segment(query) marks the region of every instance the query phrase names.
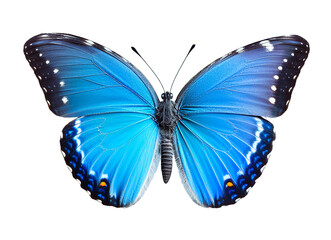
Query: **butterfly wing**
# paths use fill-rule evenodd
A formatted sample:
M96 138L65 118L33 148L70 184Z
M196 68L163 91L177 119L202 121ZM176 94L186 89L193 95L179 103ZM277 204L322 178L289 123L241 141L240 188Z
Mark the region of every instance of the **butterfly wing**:
M271 123L259 117L254 117L242 115L214 113L203 113L193 114L193 113L182 117L176 127L174 140L176 148L177 155L176 159L184 186L190 196L197 204L208 207L219 207L226 205L233 204L248 193L249 189L254 185L256 179L260 176L264 166L267 162L268 156L272 149L272 142L275 137Z
M150 115L138 113L110 113L106 114L91 115L79 118L69 123L63 130L63 136L61 139L61 148L66 162L72 171L73 176L81 182L81 187L88 191L91 197L95 199L100 200L103 204L118 207L127 207L139 200L147 187L157 168L159 160L159 132L157 124Z
M275 117L280 115L286 111L296 79L308 55L309 49L308 42L299 36L287 36L267 39L236 50L212 63L195 76L184 88L176 99L180 119L176 127L174 141L177 157L177 162L185 188L193 200L200 205L208 207L217 207L232 204L245 196L263 170L272 149L272 143L275 138L272 124L259 116Z
M44 92L46 100L51 111L57 115L65 117L80 117L67 125L63 130L63 137L61 141L61 148L67 164L72 170L73 176L81 182L81 187L87 190L92 198L100 200L104 204L119 207L126 207L135 203L142 195L153 175L159 160L157 156L159 148L159 131L154 118L155 111L159 101L155 92L145 77L134 66L114 52L92 41L79 37L67 34L42 34L32 38L26 42L24 49L25 55L35 73Z
M145 112L152 113L159 102L156 93L142 73L126 60L114 52L92 41L79 37L67 34L57 33L54 34L41 34L32 38L25 43L24 50L25 55L36 75L43 90L47 102L51 111L57 115L67 117L76 117L99 113L124 111Z
M271 117L276 117L285 112L288 106L296 80L304 63L307 58L309 51L309 46L307 41L301 37L297 36L286 36L267 39L254 43L238 49L217 60L205 68L193 78L190 81L183 89L178 96L176 100L182 113L195 112L215 112L230 113Z

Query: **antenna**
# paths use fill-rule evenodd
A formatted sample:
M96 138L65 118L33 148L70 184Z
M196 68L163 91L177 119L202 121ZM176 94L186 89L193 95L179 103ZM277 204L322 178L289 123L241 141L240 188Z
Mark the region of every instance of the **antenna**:
M156 77L160 83L162 88L165 94L165 92L166 92L162 84L162 83L156 74L153 70L149 65L139 53L136 49L137 48L131 47L132 50L141 58L153 73Z
M171 92L174 82L178 74L182 67L188 56L194 48L195 46L195 44L193 44L187 54L179 68L175 76L173 81L172 82L170 89L170 93Z

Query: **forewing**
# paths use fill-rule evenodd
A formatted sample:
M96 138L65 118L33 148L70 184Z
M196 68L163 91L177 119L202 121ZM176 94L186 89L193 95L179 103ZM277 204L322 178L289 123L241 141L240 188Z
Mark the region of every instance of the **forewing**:
M63 130L63 137L61 140L61 148L66 162L72 171L73 177L79 180L82 188L88 191L92 198L99 200L106 205L111 205L117 207L126 207L135 203L143 194L155 172L159 161L159 131L157 125L150 115L145 114L135 113L110 113L106 114L92 115L76 119L68 124Z
M213 112L239 114L273 117L277 117L286 111L291 97L292 92L301 69L309 53L309 46L307 41L301 37L297 36L284 36L267 39L257 42L238 49L217 60L205 68L193 78L182 90L176 100L182 114L193 112Z
M200 113L196 114L189 114L183 117L178 123L176 127L174 141L177 155L176 160L179 168L183 183L188 193L197 204L207 207L219 207L234 203L246 195L262 172L272 149L272 142L275 137L272 124L262 118L242 115L211 113Z
M76 117L91 114L110 112L128 111L143 112L153 112L158 103L157 95L147 80L142 73L126 60L114 52L92 41L79 37L67 34L56 33L54 34L41 34L34 37L27 41L24 46L24 52L26 57L39 80L40 85L43 90L47 102L51 111L60 116L69 117Z

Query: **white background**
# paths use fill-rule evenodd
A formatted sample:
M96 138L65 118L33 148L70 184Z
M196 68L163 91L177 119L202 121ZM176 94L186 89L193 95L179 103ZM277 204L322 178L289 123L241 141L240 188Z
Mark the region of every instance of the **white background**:
M325 1L206 1L70 1L29 1L6 1L2 3L0 16L1 28L1 85L0 89L1 115L1 158L0 239L6 239L118 239L318 239L330 239L330 149L330 55L330 10ZM159 94L162 90L155 78L129 46L135 46L150 64L168 89L179 66L191 44L196 43L196 48L191 54L179 75L173 90L175 95L193 75L215 59L237 48L262 39L279 35L298 34L307 39L311 46L311 52L298 80L288 111L278 119L272 119L277 135L272 155L264 173L246 198L232 206L215 209L207 209L194 204L186 193L181 183L176 168L168 185L163 184L159 169L144 197L132 208L120 209L104 206L90 198L71 176L60 153L59 138L61 130L69 120L55 116L49 111L38 83L23 54L23 44L28 38L43 32L65 32L85 37L108 47L128 59L146 75Z

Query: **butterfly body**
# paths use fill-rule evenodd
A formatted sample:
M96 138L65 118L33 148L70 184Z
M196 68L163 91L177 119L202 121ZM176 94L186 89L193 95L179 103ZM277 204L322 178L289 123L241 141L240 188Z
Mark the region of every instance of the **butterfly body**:
M176 161L182 182L188 194L195 203L205 207L218 207L233 204L245 196L261 175L270 155L275 137L273 125L263 117L278 117L287 110L297 79L309 53L309 44L305 39L296 35L275 37L256 42L240 48L216 60L193 77L180 92L174 102L171 92L162 93L160 102L153 87L142 73L128 61L113 51L97 43L74 35L60 33L38 34L24 44L24 53L39 82L50 110L58 116L76 118L63 128L60 144L64 158L74 177L91 197L107 205L118 207L128 207L137 202L143 195L155 173L160 161L163 179L166 184L171 176L173 154Z
M173 146L173 136L175 127L179 119L179 114L175 106L175 103L171 100L173 95L167 91L161 95L162 100L159 104L158 109L156 115L157 122L160 129L161 141L161 169L164 183L167 183L170 178L172 170Z

